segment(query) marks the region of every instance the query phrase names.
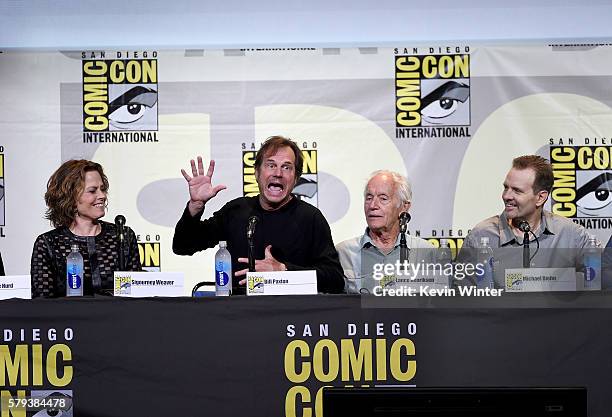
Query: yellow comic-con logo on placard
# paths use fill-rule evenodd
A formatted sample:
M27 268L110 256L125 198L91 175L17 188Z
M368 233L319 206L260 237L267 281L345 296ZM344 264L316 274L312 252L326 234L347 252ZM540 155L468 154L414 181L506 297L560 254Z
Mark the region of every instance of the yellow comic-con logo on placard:
M115 279L115 294L130 294L131 292L132 280L131 276L116 276Z
M263 293L264 291L264 278L262 277L256 277L250 276L247 280L247 284L249 293Z

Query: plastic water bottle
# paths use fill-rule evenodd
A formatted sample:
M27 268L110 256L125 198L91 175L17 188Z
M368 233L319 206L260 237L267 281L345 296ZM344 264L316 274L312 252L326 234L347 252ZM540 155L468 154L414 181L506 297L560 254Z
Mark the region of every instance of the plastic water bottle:
M231 256L229 252L226 248L226 241L219 241L219 249L215 255L215 292L216 296L227 296L231 295L232 285L232 267Z
M591 289L599 289L601 285L600 283L601 277L601 251L594 236L590 236L584 250L583 261L585 270L584 275L584 289L588 290Z
M452 252L447 239L440 239L440 246L438 250L437 257L437 261L441 266L442 271L446 271L450 263L452 266ZM452 274L448 278L448 283L449 287L453 287L454 277Z
M478 271L476 275L477 280L476 284L478 288L494 288L494 265L493 250L490 246L488 237L484 236L480 238L480 245L477 251L477 262L481 264L482 268L482 272Z
M70 253L66 259L66 270L67 274L66 289L66 296L83 296L83 257L79 252L79 248L78 244L72 244Z

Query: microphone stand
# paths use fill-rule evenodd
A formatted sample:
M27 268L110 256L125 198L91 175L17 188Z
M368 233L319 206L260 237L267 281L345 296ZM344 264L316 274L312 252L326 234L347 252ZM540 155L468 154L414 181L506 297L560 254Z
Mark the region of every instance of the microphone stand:
M119 263L120 271L124 271L125 269L125 259L124 246L125 248L124 234L120 232L119 253Z
M247 230L246 234L248 246L248 268L249 272L255 272L255 266L254 245L255 227L259 220L258 216L251 216L248 220Z
M408 261L409 257L409 248L407 247L406 234L406 226L404 223L404 225L400 227L400 264L405 266L405 262Z
M529 237L529 232L527 231L528 232L524 232L523 243L523 268L529 268L530 266L530 258Z
M126 266L125 257L125 230L124 232L125 217L121 215L117 215L115 219L115 223L117 227L119 244L119 271L124 271Z
M248 243L248 266L249 272L255 272L255 267L254 246L254 241L253 236L249 236L251 237L247 237Z

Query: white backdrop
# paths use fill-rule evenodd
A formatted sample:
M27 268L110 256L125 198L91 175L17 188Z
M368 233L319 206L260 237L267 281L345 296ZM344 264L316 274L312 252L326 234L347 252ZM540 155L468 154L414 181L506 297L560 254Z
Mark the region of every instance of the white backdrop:
M362 192L366 177L375 169L388 168L404 173L413 181L414 197L410 232L436 242L443 236L459 247L470 228L484 218L501 212L501 183L513 157L534 152L549 158L555 146L571 145L577 153L597 153L597 165L575 158L573 169L562 173L574 182L556 185L558 195L572 194L573 218L606 242L612 230L612 188L608 183L612 129L612 47L605 45L552 46L545 44L490 45L474 43L430 44L404 44L391 48L309 48L301 50L206 50L199 53L183 50L9 51L0 55L0 139L5 197L1 200L5 215L0 228L0 246L8 274L27 274L34 237L50 228L43 218L46 180L62 161L72 158L91 158L103 164L111 182L108 221L122 213L139 236L147 266L167 271L186 271L188 285L211 277L213 249L192 257L177 257L170 252L173 229L189 196L180 172L196 154L218 162L214 180L229 187L207 205L206 217L230 199L243 195L249 183L249 156L266 137L277 133L294 138L313 160L308 177L316 182L316 195L309 198L328 218L336 243L363 232ZM88 102L84 69L88 60L109 66L142 64L146 52L148 63L156 66L155 78L143 84L139 78L130 84L98 83L108 94L107 101L131 88L147 88L156 93L156 102L139 107L148 123L103 133L88 132L84 122L84 96ZM419 103L429 102L444 116L428 126L402 127L396 119L406 97L416 97L413 90L405 90L406 62L420 62L414 77ZM433 77L427 62L444 62L465 62L450 67L450 78ZM415 108L425 118L432 110L419 104ZM134 136L142 134L152 142L132 141ZM105 141L114 134L119 142Z

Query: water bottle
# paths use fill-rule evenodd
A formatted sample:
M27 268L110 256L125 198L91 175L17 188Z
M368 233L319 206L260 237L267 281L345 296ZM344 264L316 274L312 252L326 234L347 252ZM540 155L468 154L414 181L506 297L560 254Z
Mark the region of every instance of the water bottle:
M231 295L232 285L232 264L230 252L226 248L226 241L219 241L219 249L215 255L215 292L216 296L227 296Z
M451 264L452 266L452 252L450 247L448 243L448 240L444 238L440 240L440 246L438 250L437 257L437 263L441 265L441 269L443 272L448 270L448 265ZM448 276L448 283L449 287L453 287L454 278L453 274Z
M79 252L79 248L78 244L71 244L71 251L66 259L66 270L67 274L66 289L66 296L83 296L83 257Z
M601 270L601 251L595 237L591 236L588 241L586 246L585 246L583 258L584 268L584 290L598 289L600 288Z
M480 245L477 251L477 261L481 266L482 269L477 271L476 278L477 279L476 284L478 288L494 288L494 265L493 250L490 246L488 237L484 236L480 238Z

